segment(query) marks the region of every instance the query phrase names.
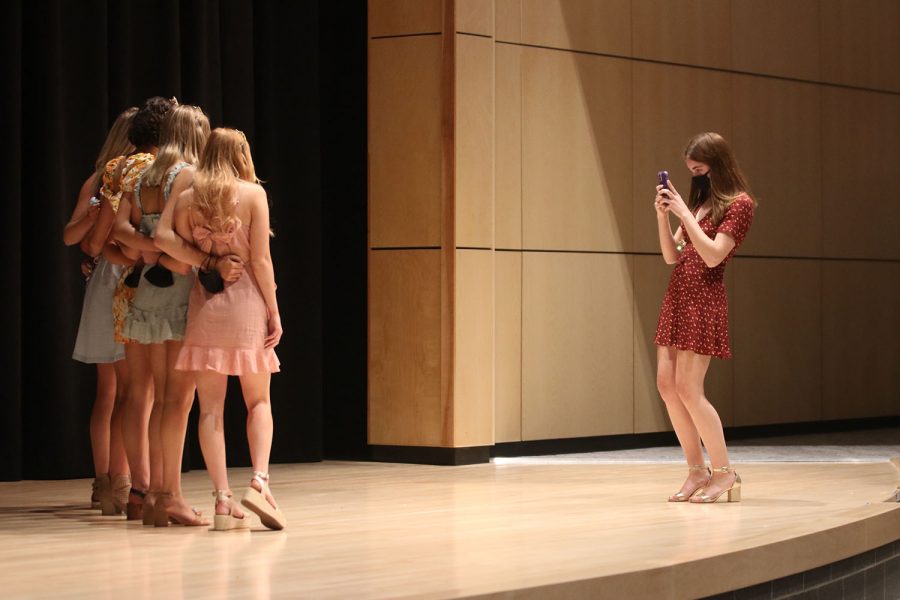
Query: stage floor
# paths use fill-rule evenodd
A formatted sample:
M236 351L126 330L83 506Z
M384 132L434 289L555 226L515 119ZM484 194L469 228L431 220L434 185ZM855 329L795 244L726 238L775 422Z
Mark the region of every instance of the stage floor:
M496 595L501 597L697 598L770 580L854 555L900 538L900 503L884 501L899 487L900 469L889 461L864 463L740 463L744 499L740 504L692 505L667 503L664 498L678 487L685 470L675 464L495 464L455 467L343 462L272 466L273 488L290 522L285 532L269 532L256 523L253 531L221 533L193 528L149 528L84 508L90 480L1 483L0 491L0 596L14 598L228 598L446 598ZM206 513L212 512L210 484L204 471L185 475L185 495ZM250 470L231 471L234 490L241 490Z

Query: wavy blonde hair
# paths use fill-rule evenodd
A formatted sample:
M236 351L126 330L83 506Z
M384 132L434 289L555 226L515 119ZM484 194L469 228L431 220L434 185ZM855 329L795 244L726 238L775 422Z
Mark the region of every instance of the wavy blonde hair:
M95 187L99 187L100 182L107 163L114 158L132 153L135 148L128 139L128 134L133 118L138 111L138 107L129 107L119 114L111 127L101 148L96 161L94 175Z
M194 177L193 188L194 194L193 205L204 217L209 228L214 231L225 231L235 223L235 212L237 187L240 180L259 184L248 142L244 133L238 130L226 128L216 128L211 133L200 159L199 165Z
M690 139L684 151L684 157L705 164L709 166L710 190L709 198L711 202L710 212L713 223L718 224L722 219L727 209L736 198L743 194L750 196L755 205L747 180L740 168L730 146L722 136L713 132L703 132ZM692 211L699 208L708 198L692 183L687 204Z
M142 186L159 187L167 173L179 160L193 165L197 164L210 133L209 120L200 107L178 104L170 111L162 125L160 135L160 149L154 162L142 176Z

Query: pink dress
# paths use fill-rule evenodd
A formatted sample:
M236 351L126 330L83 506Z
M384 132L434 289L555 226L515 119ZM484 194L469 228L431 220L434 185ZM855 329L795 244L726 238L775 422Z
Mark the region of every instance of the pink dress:
M238 281L226 283L223 292L211 294L196 279L190 296L184 342L176 363L176 369L186 371L213 371L228 375L238 375L266 372L278 372L280 363L273 349L264 349L265 338L268 334L268 313L263 296L251 268L247 265ZM205 252L218 256L230 255L240 248L250 251L249 233L237 219L234 228L227 232L213 232L205 226L194 226L192 230L195 244Z

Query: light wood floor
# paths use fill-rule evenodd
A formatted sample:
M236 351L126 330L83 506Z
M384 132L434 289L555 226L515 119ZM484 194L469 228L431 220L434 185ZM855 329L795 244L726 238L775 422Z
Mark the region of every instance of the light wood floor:
M273 488L290 521L287 530L222 533L189 528L152 529L85 509L89 480L0 483L0 598L49 598L86 597L122 600L198 598L442 598L476 596L547 598L693 598L750 585L838 560L900 538L900 504L883 502L899 487L900 471L889 462L865 464L748 464L738 467L744 480L744 500L741 504L691 505L665 503L665 496L678 487L684 470L674 465L490 465L439 467L369 463L329 462L320 464L272 466ZM186 496L208 513L213 504L205 471L185 475ZM232 486L239 491L250 471L232 471Z

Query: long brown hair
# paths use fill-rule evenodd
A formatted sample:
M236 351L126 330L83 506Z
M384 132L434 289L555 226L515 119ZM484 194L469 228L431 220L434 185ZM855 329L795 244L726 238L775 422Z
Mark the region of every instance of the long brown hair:
M684 157L705 164L709 166L710 191L709 196L711 203L710 213L712 221L717 224L721 221L729 205L740 195L747 194L755 204L748 184L727 141L719 134L712 132L703 132L690 139L684 151ZM707 195L692 182L687 203L692 212L697 209L707 200Z
M129 107L118 115L110 129L98 155L95 165L94 179L95 187L99 187L102 175L108 162L114 158L129 154L133 151L134 147L128 139L128 134L133 118L138 111L138 107Z
M167 172L180 160L196 166L205 143L210 135L210 126L208 118L198 106L178 104L174 107L165 118L160 131L160 149L152 165L142 176L142 186L159 187Z
M240 180L259 184L246 136L241 131L227 128L216 128L211 133L201 156L199 166L194 176L193 188L194 192L193 204L205 218L208 227L214 231L225 231L234 223L235 197Z

